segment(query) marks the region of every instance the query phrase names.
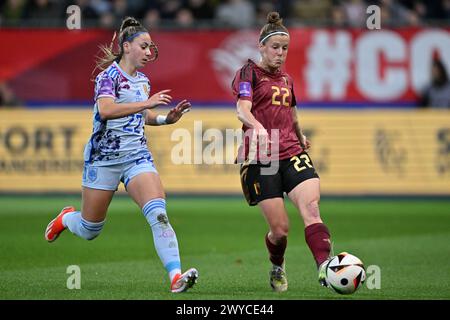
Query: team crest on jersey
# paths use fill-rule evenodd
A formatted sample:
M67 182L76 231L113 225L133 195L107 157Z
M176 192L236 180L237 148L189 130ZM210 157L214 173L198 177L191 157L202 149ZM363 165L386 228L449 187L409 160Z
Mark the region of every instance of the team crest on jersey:
M89 167L88 170L88 179L90 182L94 182L97 178L97 168L93 167Z
M148 85L143 85L143 89L146 96L149 96L149 89Z
M288 86L288 81L286 77L284 75L282 78L286 86Z

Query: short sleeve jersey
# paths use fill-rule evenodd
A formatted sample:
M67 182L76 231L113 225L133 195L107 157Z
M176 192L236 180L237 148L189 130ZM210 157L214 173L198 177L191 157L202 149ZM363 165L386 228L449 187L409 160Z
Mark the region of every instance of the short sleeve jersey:
M104 97L109 97L113 99L115 103L128 103L144 101L148 99L150 92L150 84L149 80L143 73L139 72L133 77L124 72L116 62L115 62L97 76L95 82L95 87L93 119L93 131L84 151L84 160L88 163L96 162L97 165L107 165L121 163L137 156L141 153L148 152L147 141L144 133L145 117L145 111L117 119L107 120L101 119L98 107L98 99Z
M279 129L279 160L286 159L298 154L302 151L296 132L294 120L292 114L292 107L296 107L296 100L294 92L292 79L287 73L280 71L276 73L271 73L256 65L252 60L248 60L247 64L237 71L234 79L232 85L233 94L237 100L247 100L252 102L251 114L261 123L271 136L271 129ZM245 132L251 128L243 125L242 130ZM247 156L248 150L248 141L246 141L247 145L245 147L246 152L245 157Z

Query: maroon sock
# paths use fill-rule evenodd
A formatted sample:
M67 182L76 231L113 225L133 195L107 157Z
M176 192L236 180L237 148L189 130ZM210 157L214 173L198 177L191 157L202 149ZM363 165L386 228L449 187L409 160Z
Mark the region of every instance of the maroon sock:
M330 235L328 228L322 223L316 223L311 225L310 225L305 228L305 238L308 245L313 255L318 267L328 258L331 250L331 246Z
M273 264L281 267L284 261L284 254L286 249L287 243L287 239L286 237L281 240L278 244L274 244L269 240L268 235L269 234L266 234L265 239L266 246L269 252L269 258L272 263Z

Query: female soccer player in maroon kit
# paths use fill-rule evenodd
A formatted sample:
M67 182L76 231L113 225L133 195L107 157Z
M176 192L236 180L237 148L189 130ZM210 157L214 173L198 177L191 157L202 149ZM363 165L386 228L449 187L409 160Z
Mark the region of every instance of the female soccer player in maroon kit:
M320 217L319 208L320 190L319 177L307 152L310 143L302 132L298 119L292 78L281 70L287 56L290 39L289 33L277 12L270 12L267 17L268 22L261 30L259 40L261 59L257 64L250 59L236 74L232 84L233 93L237 100L238 119L243 123L244 137L251 135L258 138L257 156L253 157L252 143L246 140L237 159L241 161L241 181L245 197L251 206L258 204L271 230L265 235L265 241L273 267L270 273L270 284L275 291L284 291L288 288L284 262L284 255L287 244L287 238L289 226L288 216L284 204L283 197L284 191L299 210L305 225L305 239L313 255L319 270L319 283L327 287L325 276L325 266L331 251L330 233ZM278 151L274 147L278 142ZM271 173L270 168L276 168Z

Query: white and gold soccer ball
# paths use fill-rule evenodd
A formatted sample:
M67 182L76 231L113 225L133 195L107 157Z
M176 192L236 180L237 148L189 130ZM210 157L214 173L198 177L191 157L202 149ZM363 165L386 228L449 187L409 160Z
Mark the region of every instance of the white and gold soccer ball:
M331 259L326 267L326 281L331 289L340 294L352 294L362 286L366 278L365 268L362 261L357 257L346 252L342 252Z

